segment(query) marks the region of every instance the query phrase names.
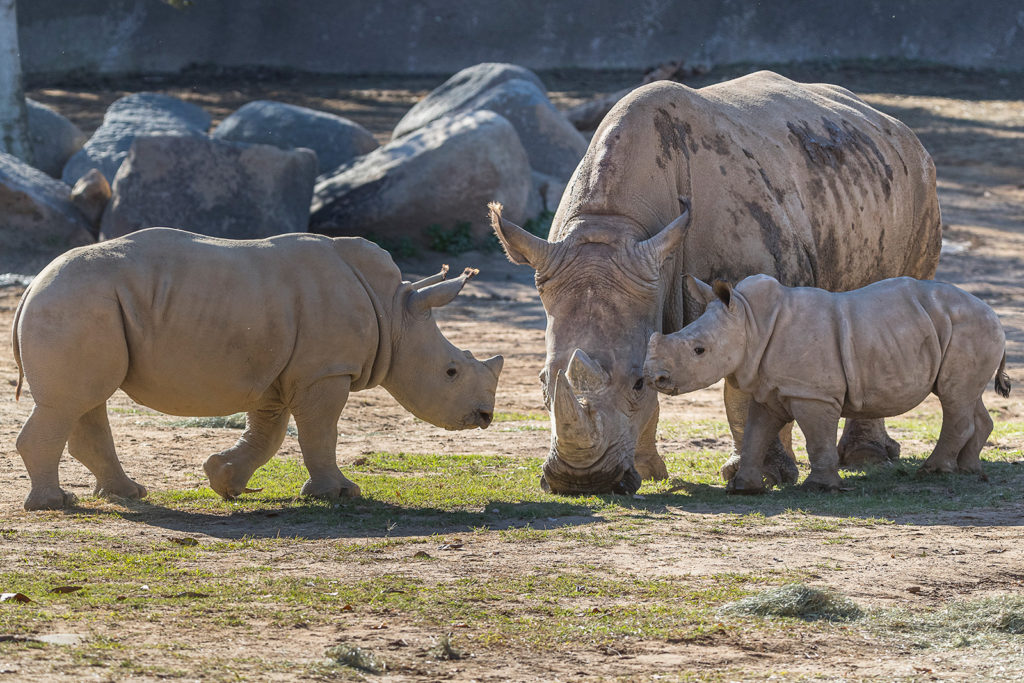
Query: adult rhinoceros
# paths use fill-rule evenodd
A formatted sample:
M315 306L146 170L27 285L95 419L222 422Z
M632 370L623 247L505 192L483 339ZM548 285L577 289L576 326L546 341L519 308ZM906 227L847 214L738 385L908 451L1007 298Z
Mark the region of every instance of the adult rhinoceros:
M672 82L657 82L637 89L617 104L602 122L559 204L548 240L536 237L500 217L500 206L491 208L496 233L512 262L531 265L547 316L547 358L540 378L553 425L551 450L544 467L545 484L557 493L635 491L642 478L664 478L668 473L656 449L657 397L642 379L646 342L653 331L673 332L696 318L703 308L684 291L683 275L735 282L750 274L767 273L789 286L811 285L840 292L893 276L933 277L941 243L934 163L911 130L898 121L875 110L843 88L825 84L801 84L765 71L697 90ZM845 462L898 456L898 445L889 438L881 421L849 421L840 446ZM748 396L727 384L724 403L738 453L742 439ZM765 477L778 482L795 480L796 466L777 440L766 460ZM735 457L722 471L727 478L735 471Z

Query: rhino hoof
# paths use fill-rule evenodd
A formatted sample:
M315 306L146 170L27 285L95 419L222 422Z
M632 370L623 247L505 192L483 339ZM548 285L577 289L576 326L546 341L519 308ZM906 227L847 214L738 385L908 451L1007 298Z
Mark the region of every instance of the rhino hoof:
M739 468L740 462L740 455L734 452L730 457L723 465L720 471L723 481L731 482Z
M661 457L656 454L651 457L643 459L638 458L636 464L636 469L641 480L664 480L668 478L668 471L664 461Z
M77 498L74 494L64 491L58 487L54 487L40 490L35 489L31 490L24 503L24 508L27 511L44 510L59 510L74 507L77 503Z
M754 479L745 478L738 474L727 482L726 489L726 493L730 495L757 495L766 493L768 489L764 485L760 478Z
M109 499L113 498L134 499L139 499L144 498L147 494L147 489L129 478L121 482L102 484L98 483L94 491L95 496Z
M539 484L541 489L544 493L552 493L551 487L543 475L540 478Z
M809 477L801 484L800 488L806 491L812 492L837 493L843 490L840 482L830 480L826 481L820 481L812 479Z
M341 481L331 480L321 481L315 482L311 479L307 480L303 486L301 492L302 496L332 500L336 500L342 498L357 498L361 496L361 491L359 486L342 476Z

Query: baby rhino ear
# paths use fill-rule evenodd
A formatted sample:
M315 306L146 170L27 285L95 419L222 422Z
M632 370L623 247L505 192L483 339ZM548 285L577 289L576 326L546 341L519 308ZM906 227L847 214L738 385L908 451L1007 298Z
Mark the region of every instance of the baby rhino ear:
M711 286L691 275L685 275L685 285L687 292L693 300L700 302L704 307L715 299L715 294Z
M713 293L726 307L729 311L733 311L735 307L732 294L732 286L727 282L720 280L716 280L712 286Z

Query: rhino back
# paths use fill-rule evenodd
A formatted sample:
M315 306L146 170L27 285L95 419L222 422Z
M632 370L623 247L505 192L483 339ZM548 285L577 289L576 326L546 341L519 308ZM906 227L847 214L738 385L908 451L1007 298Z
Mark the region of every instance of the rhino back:
M655 233L679 214L679 196L690 199L693 217L676 267L699 277L735 281L756 271L771 274L787 285L813 285L832 290L852 289L882 278L906 274L921 278L933 276L940 244L940 225L933 162L912 132L899 122L873 109L847 91L835 86L796 83L768 71L697 90L672 82L657 82L638 89L618 103L601 125L566 191L553 223L552 239L561 239L580 215L623 215Z
M232 241L204 237L177 230L150 229L72 253L48 286L70 311L82 311L83 297L116 302L120 309L129 363L122 388L138 402L171 414L224 414L259 404L269 390L279 391L285 399L292 389L326 374L359 374L369 371L378 346L377 322L371 302L351 267L339 259L328 238L295 234L263 240Z

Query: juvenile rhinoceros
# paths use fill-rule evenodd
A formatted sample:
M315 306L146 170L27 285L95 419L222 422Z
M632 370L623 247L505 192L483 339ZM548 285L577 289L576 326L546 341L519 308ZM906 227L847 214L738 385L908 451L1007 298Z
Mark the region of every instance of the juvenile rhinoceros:
M511 261L532 266L547 319L547 357L540 378L553 425L550 454L544 466L545 483L556 492L634 491L642 478L666 477L667 471L656 449L658 398L643 382L642 369L650 333L676 331L702 313L701 305L684 294L683 274L734 281L755 273L770 273L788 285L812 285L839 292L892 276L933 277L941 241L934 165L913 132L896 120L873 109L844 89L833 85L797 83L767 71L696 90L672 82L658 82L636 89L614 107L603 121L562 197L547 240L532 235L494 213L491 222ZM882 421L849 420L842 449L846 459L895 457L899 447L886 435ZM748 395L727 384L724 398L737 452L741 447ZM792 480L797 467L775 440L766 463L766 476L775 481ZM722 472L732 474L736 458Z
M995 312L982 301L952 285L903 277L885 280L842 294L815 288L788 288L766 275L746 277L734 287L719 281L712 287L688 277L688 290L710 302L705 313L695 322L670 335L652 334L644 374L660 392L674 395L706 387L724 377L753 397L748 414L739 468L731 484L736 492L753 493L763 491L761 463L766 446L784 424L795 419L805 435L811 471L803 486L819 490L840 489L836 435L839 418L883 418L905 413L935 392L944 410L942 427L937 445L921 469L926 472L981 472L979 454L994 426L981 397L993 373L997 392L1007 397L1011 387L1005 371L1004 333Z
M444 281L445 271L417 283L405 283L387 252L362 239L293 234L258 240L237 241L209 238L175 229L155 228L65 253L43 270L26 291L14 317L13 344L16 363L31 389L35 405L16 442L32 481L25 509L62 508L73 501L58 485L58 462L64 446L96 476L96 495L142 497L147 491L125 475L117 458L104 404L118 387L139 403L174 416L212 416L247 411L246 429L233 447L209 457L204 466L212 488L226 499L243 492L252 473L272 457L283 441L290 414L295 418L301 452L310 476L301 493L321 497L358 496L359 488L340 473L335 460L338 418L350 392L381 385L417 417L450 430L489 426L502 356L481 362L450 344L437 328L430 310L452 300L476 271L469 269L456 279Z

